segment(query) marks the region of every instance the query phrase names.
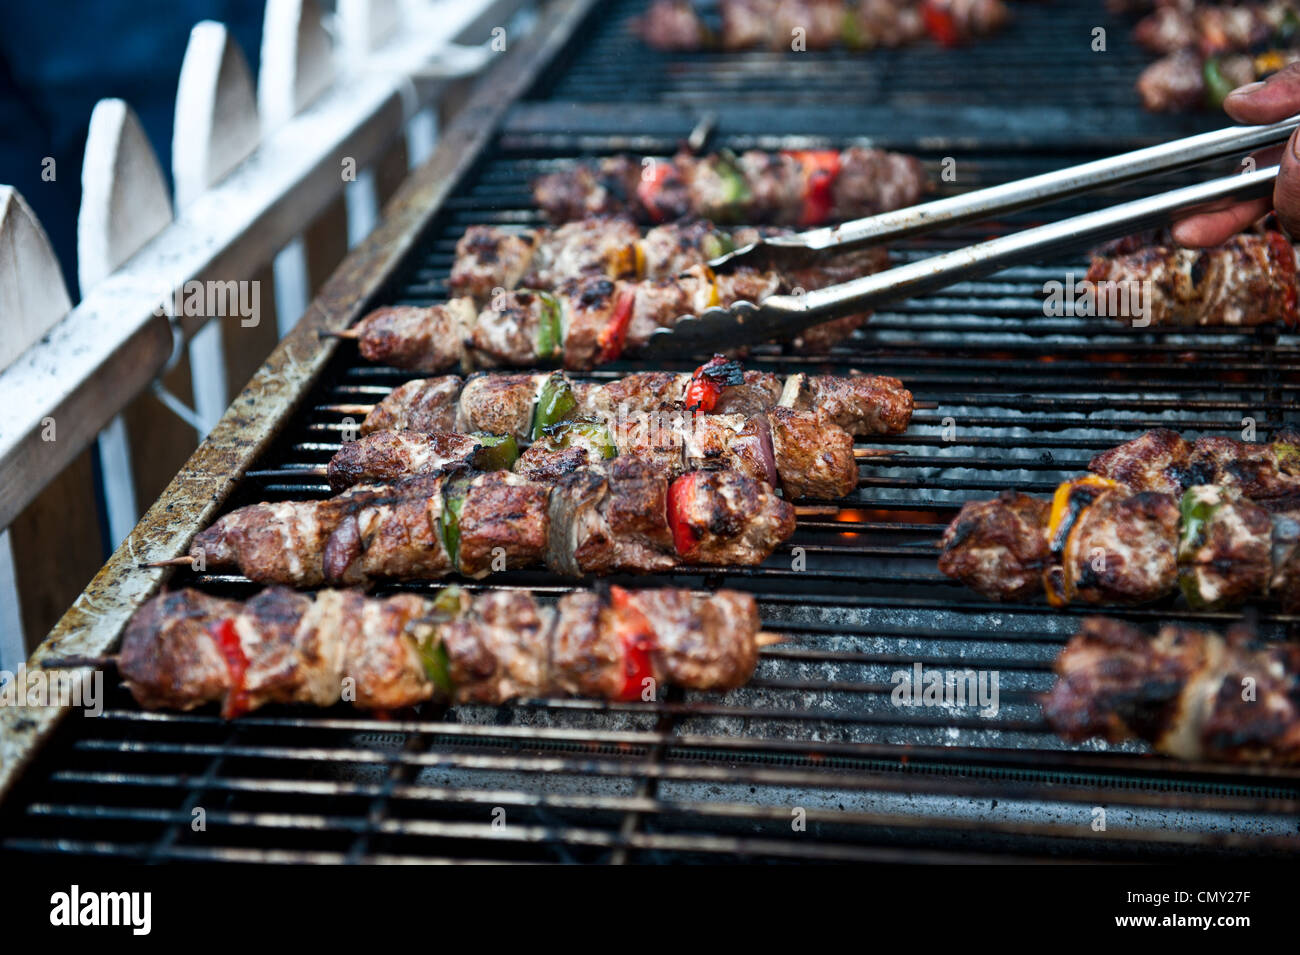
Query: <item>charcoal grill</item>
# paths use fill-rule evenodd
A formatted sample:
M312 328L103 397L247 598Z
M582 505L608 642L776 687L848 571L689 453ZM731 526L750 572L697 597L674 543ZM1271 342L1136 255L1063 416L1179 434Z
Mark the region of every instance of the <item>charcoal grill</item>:
M1051 662L1083 614L1039 604L992 605L938 574L933 545L961 503L1012 487L1042 492L1083 468L1091 454L1157 426L1195 435L1239 433L1250 418L1261 440L1287 420L1300 387L1297 341L1268 329L1157 333L1043 314L1043 282L1084 273L1083 260L1021 267L887 310L829 355L799 356L775 345L757 348L751 364L775 370L877 371L902 377L924 404L906 435L873 443L907 453L864 465L857 494L823 516L803 519L794 538L762 568L656 577L682 587L747 589L757 594L766 624L790 639L764 651L755 680L725 697L675 691L654 705L535 699L504 707L426 708L411 718L381 721L347 711L263 710L228 725L213 714L147 714L116 690L99 720L72 713L58 725L16 726L24 768L0 811L0 847L14 853L150 860L337 862L475 860L562 862L1127 860L1294 855L1299 847L1300 769L1188 764L1153 756L1140 744L1064 743L1047 729L1035 697L1051 685ZM176 553L217 514L253 500L322 497L329 491L314 472L337 448L345 421L336 406L373 402L410 375L361 363L353 346L318 342L318 329L339 327L376 303L425 304L442 299L455 240L470 223L534 223L528 180L570 158L633 148L666 156L699 118L692 83L707 75L729 103L728 62L709 55L666 57L671 69L629 88L638 105L573 109L565 101L611 100L623 74L655 56L619 40L615 25L636 5L575 3L554 8L545 39L515 51L518 67L479 94L434 160L399 197L385 226L352 258L135 533L52 635L53 653L102 648L151 589L133 561ZM970 112L971 127L935 126L926 103L882 121L879 105L818 110L781 97L720 112L716 146L847 145L843 130L886 131L871 140L917 151L946 192L988 185L1093 156L1056 109L1069 84L1061 78L1041 109L1030 104L1002 124ZM1002 708L989 719L968 708L901 708L891 704L891 675L918 662L927 668L997 670ZM893 254L904 260L1081 209L1077 202L900 244ZM1167 603L1113 613L1151 628L1169 618L1222 627L1234 618ZM574 584L543 572L504 572L471 586L562 594ZM171 580L239 597L255 590L242 577L182 573ZM1297 617L1261 612L1258 626L1269 638L1295 637ZM996 63L1025 29L961 55ZM1131 102L1115 103L1115 123L1138 128ZM848 62L835 54L825 67L830 89ZM956 159L957 182L940 180L944 159ZM881 57L882 68L910 63L902 52ZM1062 23L1084 23L1089 17L1056 8ZM596 374L605 378L640 367L627 362ZM191 829L196 808L206 813L206 831ZM771 57L747 53L736 69ZM554 56L562 66L531 79ZM935 98L939 84L909 86Z

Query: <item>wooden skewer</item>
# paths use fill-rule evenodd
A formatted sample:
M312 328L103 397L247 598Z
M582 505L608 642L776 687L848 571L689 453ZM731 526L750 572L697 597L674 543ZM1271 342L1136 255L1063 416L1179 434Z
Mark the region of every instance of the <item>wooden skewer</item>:
M794 507L796 517L811 517L834 516L838 515L840 508L835 505L805 505Z
M373 404L338 404L334 405L328 405L321 407L320 411L350 415L368 415L377 406Z
M876 449L875 448L854 448L854 455L855 459L859 460L882 457L905 456L909 453L904 450Z
M934 410L939 407L938 403L933 401L913 401L913 409L924 410Z
M137 568L159 568L173 566L193 566L193 560L190 556L187 555L178 557L149 562L142 562L137 564Z
M335 338L351 340L358 340L361 336L360 332L354 329L347 329L340 331L320 331L318 334L320 338Z
M85 667L100 668L115 667L119 658L115 655L105 655L101 656L79 656L51 657L40 661L39 664L42 669L76 669Z
M784 642L787 638L782 634L764 631L760 631L756 636L755 641L756 645L760 648L770 646Z

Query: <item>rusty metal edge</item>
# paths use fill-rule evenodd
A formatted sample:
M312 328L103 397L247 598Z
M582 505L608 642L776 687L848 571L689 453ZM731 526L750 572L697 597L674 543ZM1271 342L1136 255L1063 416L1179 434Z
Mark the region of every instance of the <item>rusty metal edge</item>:
M139 563L183 555L195 533L208 524L250 466L285 425L338 347L337 339L322 339L319 332L341 330L352 324L398 268L422 232L491 141L511 105L533 84L599 0L550 0L530 34L505 52L443 135L432 157L410 176L385 207L380 226L350 252L321 289L296 327L275 349L178 474L27 661L30 670L51 656L99 656L112 650L133 611L159 591L174 571L140 569ZM0 804L4 801L21 773L72 707L0 707ZM88 679L93 671L86 669L69 674L77 681Z

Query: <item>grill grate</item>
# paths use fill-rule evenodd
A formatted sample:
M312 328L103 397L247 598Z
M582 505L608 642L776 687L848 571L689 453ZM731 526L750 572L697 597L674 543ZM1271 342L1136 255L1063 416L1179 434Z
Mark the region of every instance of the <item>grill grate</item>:
M568 56L542 78L532 97L582 103L661 102L709 109L725 103L805 102L820 105L872 102L903 108L973 105L1019 110L1031 105L1090 110L1099 107L1131 112L1136 101L1133 83L1152 58L1131 41L1131 21L1106 13L1100 0L1066 3L1009 3L1015 17L1004 31L952 51L927 42L903 48L854 53L846 50L808 51L666 52L649 49L630 29L631 20L649 6L650 0L621 0L603 5L582 42L571 46ZM1094 50L1095 30L1105 30L1105 50Z
M877 371L900 376L927 406L906 435L875 443L907 454L863 465L857 494L824 517L803 520L793 539L762 568L656 577L683 586L744 588L757 594L766 625L787 634L787 643L765 649L754 681L725 697L677 692L652 705L535 699L504 707L426 707L409 719L381 721L347 711L263 710L229 725L210 713L145 714L115 688L100 719L68 718L0 807L0 847L13 852L159 861L501 861L542 862L1136 860L1293 854L1297 848L1300 769L1230 767L1157 759L1139 745L1067 744L1048 731L1034 697L1051 685L1050 665L1083 611L987 603L937 574L932 546L961 503L1012 486L1043 492L1104 448L1160 425L1198 434L1237 434L1249 416L1263 438L1286 421L1300 388L1297 340L1265 330L1158 334L1042 315L1042 283L1083 272L1082 260L1022 267L891 308L828 356L801 356L767 345L750 362L772 370ZM1069 119L1109 108L1112 126L1159 138L1167 120L1138 118L1128 88L1140 64L1119 25L1084 5L1017 5L1018 25L1002 37L953 54L923 48L852 58L839 54L660 55L641 49L620 31L636 3L606 4L436 217L381 300L421 305L442 299L455 240L470 223L535 223L527 182L566 158L632 148L666 156L707 106L741 104L721 117L716 146L838 145L837 128L877 133L876 142L929 144L928 167L955 157L958 180L940 191L976 188L1086 159L1088 129L1072 131ZM328 407L376 400L409 375L366 365L344 346L229 503L324 496L328 489L310 473L337 449L343 418ZM1001 709L987 719L974 708L908 708L891 705L891 675L919 663L927 668L997 670ZM912 258L1085 207L1078 202L899 245L895 258ZM963 142L926 109L1026 106L1061 107L1043 112L999 110L979 128L996 134ZM539 571L499 574L470 588L523 587L556 597L573 584ZM1220 627L1230 618L1165 604L1116 612L1149 627L1172 616ZM255 589L239 577L183 574L174 580L239 597ZM1296 618L1262 612L1259 627L1270 638L1294 635ZM1108 26L1111 54L1087 51L1092 25ZM808 95L844 110L794 105ZM578 112L536 97L588 103ZM601 111L602 102L656 103ZM874 114L853 112L866 100L885 108Z
M101 720L70 720L25 780L0 831L6 849L162 860L376 861L414 858L536 861L851 860L1086 857L1108 859L1294 852L1300 770L1246 770L1153 759L1139 745L1065 744L1046 728L1034 696L1051 686L1050 664L1082 612L988 604L937 574L931 547L960 503L1010 486L1046 490L1102 448L1161 424L1196 433L1236 433L1249 414L1262 436L1282 424L1300 382L1296 343L1264 331L1164 335L1041 316L1042 284L1083 262L1020 268L891 309L830 356L796 356L765 346L753 363L774 369L879 370L900 376L934 409L918 412L908 435L874 443L907 453L886 466L865 465L856 497L825 518L806 519L788 545L762 568L669 576L684 586L745 588L758 593L765 621L788 634L789 642L765 650L754 682L725 697L676 693L655 705L545 699L502 708L433 708L414 721L376 722L347 711L263 712L228 726L214 716L144 714L119 695ZM420 304L440 299L455 239L470 222L532 222L525 182L558 160L520 147L508 134L474 179L443 212L392 288L391 301ZM328 460L343 422L329 405L373 401L410 376L365 364L342 350L300 414L230 502L326 495L319 478L285 476ZM924 668L997 670L1000 683L999 713L893 706L891 674L919 662ZM959 161L965 188L1033 172L1052 164L1044 156L972 155ZM538 570L498 575L473 587L527 587L558 595L571 584ZM1149 625L1172 616L1223 625L1224 615L1188 612L1171 603L1119 612ZM969 230L900 245L896 256L907 259L979 237ZM199 575L196 583L234 595L254 589L238 576ZM1279 638L1295 620L1264 613L1263 632ZM1095 806L1108 809L1106 834L1091 830ZM207 831L193 832L194 810L203 809ZM794 548L801 548L807 569L792 569Z

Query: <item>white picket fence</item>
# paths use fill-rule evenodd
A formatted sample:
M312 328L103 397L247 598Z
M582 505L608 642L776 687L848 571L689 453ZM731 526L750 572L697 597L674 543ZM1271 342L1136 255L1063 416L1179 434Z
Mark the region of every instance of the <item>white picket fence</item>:
M82 171L83 196L77 224L80 300L74 307L43 228L16 190L0 185L0 449L0 669L12 669L24 656L20 604L8 527L16 516L93 441L98 447L111 543L123 540L148 502L137 502L122 409L150 386L203 437L229 404L220 322L210 313L163 307L164 302L184 304L186 289L244 290L255 274L272 264L278 333L283 336L308 306L307 251L301 230L343 195L349 247L370 232L378 217L373 164L403 136L410 165L426 160L435 145L438 99L449 82L476 73L532 22L528 0L338 0L328 15L312 0L267 0L256 84L243 54L222 23L200 22L191 31L176 95L170 194L159 163L129 104L112 98L98 102L91 117ZM158 378L186 348L191 362L193 408L161 388Z

